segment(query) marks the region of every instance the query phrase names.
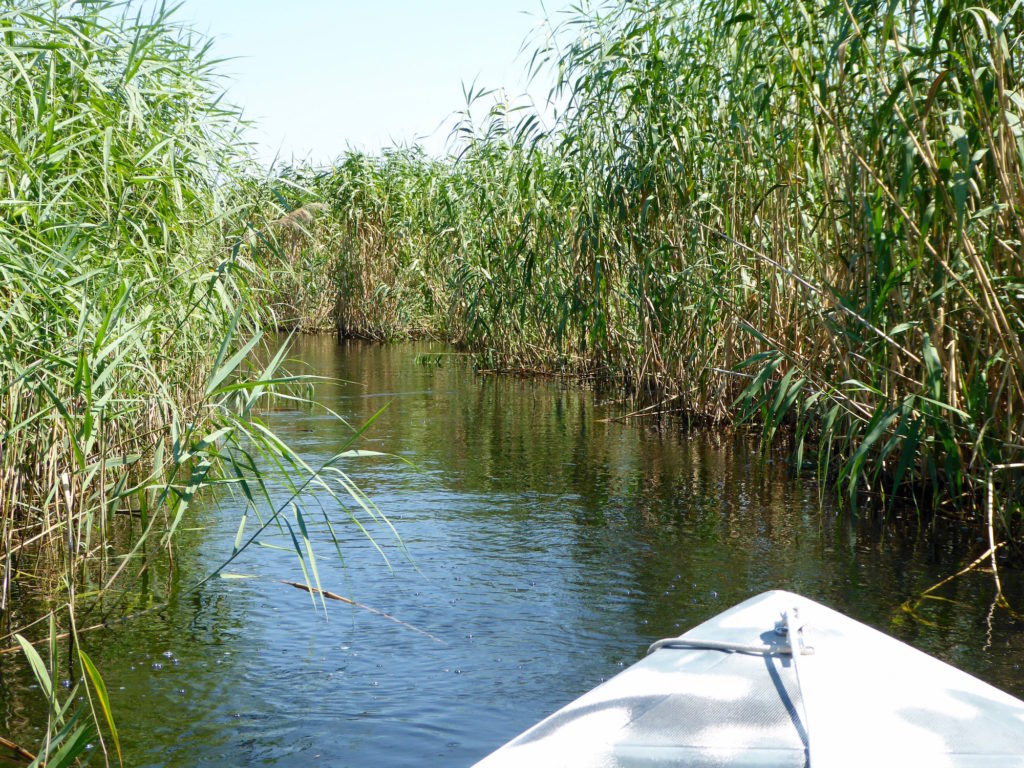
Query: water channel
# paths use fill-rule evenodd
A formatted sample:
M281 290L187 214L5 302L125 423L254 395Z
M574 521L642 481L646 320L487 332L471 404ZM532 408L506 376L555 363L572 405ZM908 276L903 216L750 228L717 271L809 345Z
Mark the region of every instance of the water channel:
M680 632L754 593L776 587L799 591L1024 697L1024 621L1003 609L991 610L993 578L983 571L954 580L911 614L901 606L982 552L985 544L956 526L932 536L853 523L809 480L792 479L782 455L763 461L753 436L615 421L620 405L602 404L593 392L553 381L478 376L431 344L371 345L310 336L298 340L295 356L310 372L347 381L316 384L316 400L358 426L386 405L360 446L406 458L361 458L343 465L396 528L401 544L384 524L368 526L382 552L376 550L328 497L304 507L322 586L405 623L337 601L315 610L308 594L280 582L304 580L287 534L269 530L264 546L251 549L228 568L234 576L186 590L231 553L242 505L227 495L191 520L176 553L169 606L88 638L87 648L104 674L118 718L126 765L422 766L470 764L539 719L639 658L650 641ZM0 733L33 747L46 715L20 658L0 657ZM312 466L334 453L348 432L323 408L276 411L269 420ZM1004 572L1003 585L1013 607L1024 608L1024 576ZM160 589L146 581L137 584L136 608Z

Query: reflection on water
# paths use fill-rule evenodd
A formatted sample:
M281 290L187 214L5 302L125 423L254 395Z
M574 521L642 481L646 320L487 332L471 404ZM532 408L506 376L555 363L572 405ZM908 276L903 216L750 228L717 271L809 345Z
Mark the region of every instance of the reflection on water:
M316 399L358 426L386 405L361 447L394 453L416 464L415 470L394 459L361 459L344 466L400 531L401 547L383 525L371 527L391 566L346 521L346 512L322 493L303 507L324 587L427 631L437 641L368 611L329 601L327 618L313 610L309 595L279 582L304 579L295 554L268 546L249 551L229 569L256 579L215 580L190 593L179 587L168 608L89 638L88 650L104 672L119 721L126 765L466 765L638 658L651 640L678 633L754 593L777 587L805 593L1014 693L1024 696L1024 626L1004 610L988 615L992 577L980 573L953 582L922 607L923 621L913 620L899 607L985 547L964 534L928 538L864 532L837 520L830 500L821 501L813 483L790 480L782 463L760 462L755 441L743 435L664 432L610 421L591 393L551 382L479 377L461 366L416 363L428 345L335 345L331 338L303 338L296 353L312 372L353 382L317 384ZM231 552L241 507L228 498L202 512L178 550L175 566L182 586L193 584ZM21 661L5 656L0 665L0 732L32 745L44 716ZM323 409L274 412L269 421L312 465L324 460L340 447L348 432ZM1008 573L1003 582L1012 605L1024 607L1024 578ZM291 546L286 537L273 532L268 544Z

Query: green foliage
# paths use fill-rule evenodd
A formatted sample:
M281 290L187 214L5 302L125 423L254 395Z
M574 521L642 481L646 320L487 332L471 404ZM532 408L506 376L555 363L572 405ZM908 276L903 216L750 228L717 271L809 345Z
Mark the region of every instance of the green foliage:
M1024 97L1021 92L1021 7L1004 3L830 2L815 4L778 0L682 3L654 0L585 7L551 38L568 44L537 49L531 67L550 66L558 78L555 101L566 106L552 130L541 130L538 115L496 103L482 122L469 119L486 94L471 93L465 119L454 135L456 157L432 160L415 149L397 149L376 158L350 154L313 182L331 201L334 225L344 235L339 260L337 320L340 332L381 338L427 330L475 351L480 366L599 373L649 397L677 397L707 420L750 419L762 424L766 442L791 426L798 468L817 455L820 474L834 479L854 505L866 491L885 508L906 491L968 513L979 507L988 467L1019 459L1024 445L1024 245ZM1019 477L1006 477L1003 491L1020 522Z
M224 103L206 43L173 20L161 4L148 19L127 3L100 1L0 0L0 349L0 635L14 637L8 600L14 587L27 581L51 615L50 669L21 633L17 637L52 711L40 760L49 765L71 765L93 737L105 732L118 759L121 753L114 716L100 673L78 646L76 612L87 616L99 603L77 597L83 584L99 601L149 568L173 543L195 502L215 486L237 492L244 505L236 556L248 514L268 513L270 479L292 489L291 505L304 543L294 542L298 564L320 582L301 507L303 489L320 487L357 526L364 511L381 517L338 464L355 457L348 446L323 467L309 467L259 417L269 402L297 400L292 390L309 378L289 375L282 369L288 343L274 351L262 328L297 323L296 311L315 321L315 309L303 304L295 261L320 245L309 236L317 208L288 176L267 182L247 154L238 111ZM57 630L68 637L82 683L61 703L52 685ZM67 713L81 690L91 706ZM267 521L289 524L272 508Z
M99 733L95 725L98 720L91 720L83 716L89 708L75 705L81 685L74 685L63 702L59 699L58 688L54 684L57 663L57 637L55 617L49 614L48 661L47 663L31 643L18 633L14 635L48 704L46 737L30 768L38 766L71 766L89 750L89 740ZM97 671L88 662L94 686L102 687L104 702L106 699L105 687ZM111 717L107 708L109 725L120 758L120 747ZM88 660L83 656L83 665Z

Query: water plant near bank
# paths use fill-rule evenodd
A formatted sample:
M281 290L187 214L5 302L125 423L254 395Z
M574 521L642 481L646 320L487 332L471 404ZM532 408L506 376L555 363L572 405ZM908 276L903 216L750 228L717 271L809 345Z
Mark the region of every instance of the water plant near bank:
M50 721L37 764L70 765L96 737L107 761L119 761L120 744L102 678L76 641L80 629L118 614L125 587L173 548L177 533L196 500L217 486L236 493L243 507L233 558L261 531L274 524L293 542L308 586L319 581L300 502L303 491L312 486L374 514L372 507L337 466L354 436L322 467L308 467L259 418L269 400L292 401L303 378L286 374L282 366L287 347L268 342L263 328L294 324L300 279L288 257L303 236L303 213L289 210L275 189L288 181L267 179L247 153L239 110L225 104L207 42L176 22L163 5L146 15L124 2L59 3L48 0L0 0L0 516L0 630L4 651L22 649L50 706ZM76 687L68 696L57 687L58 639L68 636ZM288 504L272 506L266 488L269 476L293 489ZM28 605L37 606L41 616L24 614Z
M337 266L339 332L385 338L425 328L468 348L484 367L601 374L662 403L714 422L751 421L763 428L766 443L788 434L795 464L835 484L852 505L891 511L896 500L934 504L984 522L984 499L992 490L994 524L1003 532L1020 533L1024 405L1024 230L1024 97L1021 90L1022 11L1019 3L830 2L815 4L778 0L680 3L655 0L596 5L570 18L534 54L530 66L557 72L554 102L563 108L554 128L545 129L538 114L496 103L484 121L465 119L453 136L456 157L433 160L414 149L396 149L377 158L351 153L318 178L345 238Z

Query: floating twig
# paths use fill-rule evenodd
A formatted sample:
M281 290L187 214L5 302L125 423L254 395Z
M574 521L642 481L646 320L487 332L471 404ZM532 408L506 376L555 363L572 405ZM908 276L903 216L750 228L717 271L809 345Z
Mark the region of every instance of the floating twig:
M280 583L330 599L343 602L378 615L425 636L439 643L444 643L441 639L424 630L397 618L387 613L329 591L308 586L302 583L284 580L280 580Z
M31 753L14 742L0 736L0 745L8 749L18 757L28 762L35 762L36 756Z

